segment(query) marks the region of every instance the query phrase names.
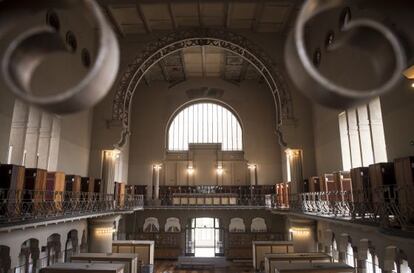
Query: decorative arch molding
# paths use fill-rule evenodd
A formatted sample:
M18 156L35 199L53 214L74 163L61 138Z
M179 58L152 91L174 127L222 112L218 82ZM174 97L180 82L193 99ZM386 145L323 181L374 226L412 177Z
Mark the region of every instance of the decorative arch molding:
M275 106L276 119L276 133L278 134L280 142L283 146L287 145L283 139L281 128L283 119L289 118L293 118L292 99L281 74L272 63L272 59L260 48L241 35L222 29L212 29L205 28L201 29L181 30L167 35L152 43L149 43L139 56L129 65L120 80L113 100L112 119L121 121L123 128L120 141L114 146L122 147L125 143L130 133L130 115L132 104L132 100L135 90L147 71L154 65L167 56L183 49L198 46L210 46L220 48L231 52L240 56L250 63L261 75L268 86L272 94Z

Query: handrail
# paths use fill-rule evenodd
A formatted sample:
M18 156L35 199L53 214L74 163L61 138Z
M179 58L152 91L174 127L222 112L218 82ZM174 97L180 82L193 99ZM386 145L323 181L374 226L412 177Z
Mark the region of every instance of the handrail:
M0 189L0 224L7 224L23 222L35 220L37 221L48 220L61 217L70 217L101 213L133 210L143 208L144 201L142 195L124 194L115 199L113 194L109 194L85 192L40 191L24 190L16 190Z
M411 229L414 225L414 201L412 197L414 194L414 187L409 185L402 187L395 185L386 185L374 188L372 191L340 191L318 192L308 192L288 195L288 202L281 202L282 199L276 195L266 195L266 207L270 209L283 210L325 217L334 217L354 222L378 225L382 227L400 228L406 230Z

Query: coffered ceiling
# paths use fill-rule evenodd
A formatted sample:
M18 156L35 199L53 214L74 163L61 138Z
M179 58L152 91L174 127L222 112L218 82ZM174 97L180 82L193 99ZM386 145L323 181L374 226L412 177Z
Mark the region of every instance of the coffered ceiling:
M225 28L235 31L262 33L286 33L291 27L297 14L299 0L266 0L249 1L245 0L233 1L201 0L197 1L177 0L149 0L145 1L129 0L99 0L101 5L118 35L121 39L130 35L148 34L160 32L171 32L178 29L199 27L218 28ZM151 81L164 80L174 84L193 77L218 77L234 83L238 83L244 80L260 80L260 76L253 67L239 56L221 49L204 46L203 47L189 48L166 57L149 71L145 76L145 82L151 85Z

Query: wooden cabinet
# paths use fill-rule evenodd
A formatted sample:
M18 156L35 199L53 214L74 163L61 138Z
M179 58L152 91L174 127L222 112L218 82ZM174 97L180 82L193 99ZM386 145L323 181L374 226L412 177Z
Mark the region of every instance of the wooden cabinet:
M277 202L279 206L286 207L289 205L290 186L289 183L287 183L281 182L283 183L278 183L276 186Z
M336 190L340 192L341 201L352 201L352 184L351 179L350 172L346 171L341 171L333 173L333 179L335 184Z
M315 252L311 253L297 253L275 254L265 254L265 273L275 273L275 263L281 262L288 263L321 263L319 262L329 263L333 262L332 257L327 254Z
M49 172L47 173L46 182L46 190L45 197L46 201L52 201L56 202L56 205L60 207L60 202L63 201L63 196L65 189L65 174L62 172Z
M79 193L81 190L81 177L77 175L66 175L65 178L65 190L66 192L70 192Z
M2 190L1 194L3 195L2 198L7 199L7 208L2 206L4 208L0 210L0 214L4 216L6 214L10 216L18 212L20 205L21 200L24 186L25 170L24 166L10 165L0 165L0 189Z
M264 268L264 264L265 256L266 254L289 253L293 253L294 251L293 242L291 241L253 241L252 244L253 262L253 266L255 270L260 270Z
M323 201L335 201L336 197L332 194L327 194L330 192L334 192L337 190L336 185L333 174L322 174L320 177L319 182L320 180L320 190L326 194L320 196Z
M396 183L399 189L398 195L401 212L409 218L410 222L414 222L414 213L412 209L414 206L414 199L412 195L414 191L414 157L408 157L404 158L395 159L394 164Z
M94 179L93 190L94 193L101 193L103 191L102 186L102 180L100 179Z
M121 240L117 241L113 241L112 246L112 252L115 253L133 253L138 254L138 259L140 263L145 265L148 264L154 264L154 241L127 240Z
M25 171L25 178L23 196L23 200L25 203L26 208L23 209L30 213L34 209L36 209L39 204L44 201L45 196L46 184L47 171L42 169L31 168L27 168Z
M365 202L372 202L372 198L370 181L369 176L369 168L367 167L361 167L357 168L351 169L350 173L352 184L353 192L353 196L354 202L360 203Z
M322 191L320 189L320 178L316 176L317 177L311 177L308 179L309 187L309 192L318 192Z
M380 163L374 164L369 166L369 174L371 186L372 199L374 203L388 202L391 198L395 198L394 189L395 184L396 184L394 168L394 163Z
M0 188L5 190L18 191L22 191L24 186L25 170L26 169L22 166L6 164L7 165L0 165Z

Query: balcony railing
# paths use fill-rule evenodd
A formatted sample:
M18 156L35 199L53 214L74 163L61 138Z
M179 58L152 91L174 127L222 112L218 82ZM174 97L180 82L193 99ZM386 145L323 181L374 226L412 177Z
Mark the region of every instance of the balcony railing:
M266 207L279 210L285 210L319 216L343 219L361 223L379 225L383 227L390 227L401 228L407 230L412 230L414 226L414 187L409 186L405 187L398 187L394 185L390 185L377 188L371 192L362 192L357 191L349 192L332 191L328 192L317 192L303 193L291 195L282 198L276 195L266 195Z
M107 194L83 192L68 192L46 191L27 191L29 190L17 191L0 189L0 225L14 223L29 221L37 221L48 220L61 217L72 217L93 214L121 211L126 211L138 209L143 207L143 196L127 194L114 198L114 194Z

